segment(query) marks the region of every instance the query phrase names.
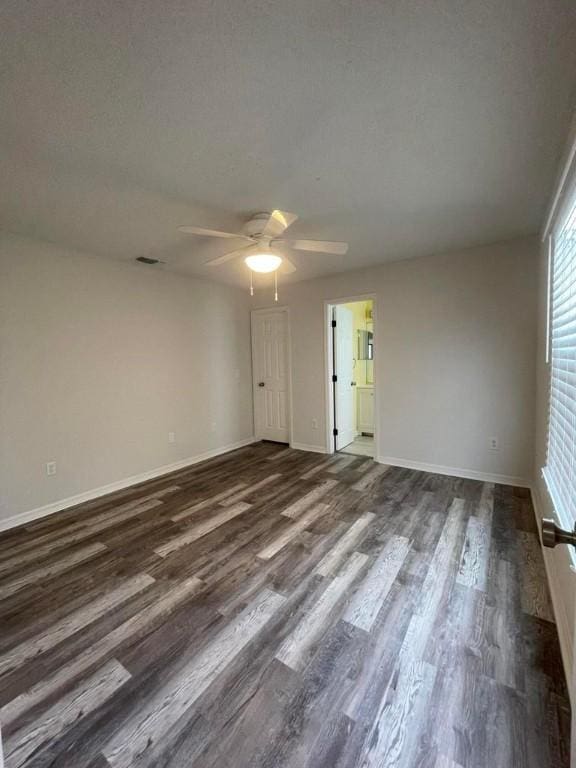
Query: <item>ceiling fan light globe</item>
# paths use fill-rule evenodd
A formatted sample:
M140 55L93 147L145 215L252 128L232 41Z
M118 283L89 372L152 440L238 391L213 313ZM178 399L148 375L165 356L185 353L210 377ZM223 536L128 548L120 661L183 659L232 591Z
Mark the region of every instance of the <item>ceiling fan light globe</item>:
M246 257L244 260L246 264L252 271L262 273L268 273L276 271L280 266L282 262L282 258L276 254L268 253L262 253L258 254L252 254Z

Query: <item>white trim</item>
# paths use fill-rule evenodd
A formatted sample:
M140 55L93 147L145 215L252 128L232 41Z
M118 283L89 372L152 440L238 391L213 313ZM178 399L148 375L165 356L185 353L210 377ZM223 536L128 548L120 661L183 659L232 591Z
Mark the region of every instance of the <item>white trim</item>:
M256 437L252 437L218 448L212 449L201 454L153 469L67 498L21 513L0 520L0 531L9 529L55 513L74 506L163 475L240 448L258 441Z
M378 456L374 459L380 463L437 474L452 476L466 479L470 479L506 485L511 485L519 487L531 488L531 482L525 478L498 474L481 472L469 469L451 467L393 457Z
M378 380L377 368L379 359L377 340L377 310L378 302L376 293L369 293L348 297L342 297L324 300L324 323L325 327L324 338L324 364L325 396L326 434L325 453L331 454L335 452L333 435L334 415L333 390L331 378L332 374L331 364L333 352L332 345L331 308L337 305L365 301L372 301L373 323L373 338L374 360L373 366L374 376L373 386L374 396L374 445L378 446L379 422L379 393L376 384Z
M304 444L295 442L291 442L290 446L292 449L316 453L320 453L324 454L327 453L325 446L313 445Z
M549 589L553 606L553 611L556 623L564 669L572 707L575 706L573 686L572 634L564 601L561 596L561 592L556 577L556 569L552 565L551 558L547 557L543 549L543 556ZM530 490L538 528L540 532L540 521L544 517L539 493L536 486L532 486Z

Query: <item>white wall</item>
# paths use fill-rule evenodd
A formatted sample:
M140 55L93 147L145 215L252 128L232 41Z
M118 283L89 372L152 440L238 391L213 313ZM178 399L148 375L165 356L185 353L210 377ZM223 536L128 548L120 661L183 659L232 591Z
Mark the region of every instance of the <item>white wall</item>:
M4 236L0 239L0 520L135 475L249 438L252 434L252 413L248 292L127 263L94 258L20 238ZM537 241L524 239L454 254L426 257L281 287L281 302L290 306L293 366L294 442L325 447L325 410L323 300L376 293L376 377L380 409L377 439L379 457L523 479L531 478L534 429ZM273 305L268 288L259 291L254 306ZM493 434L500 438L500 451L491 453L487 444ZM45 462L57 461L57 476L46 477ZM176 431L177 444L168 445L167 432Z
M530 482L533 468L538 239L526 238L460 252L386 264L378 268L348 272L335 276L280 287L280 304L290 307L293 372L293 442L325 447L324 300L376 294L375 379L380 412L377 427L377 456L404 462L419 462L472 473L481 473ZM255 306L271 306L272 290L260 289L255 298ZM489 438L497 435L501 449L489 451ZM318 419L318 429L313 428L312 419Z
M0 249L0 524L11 516L249 438L253 434L248 292L139 265L90 257L26 239L1 236ZM57 461L57 475L46 477L45 462ZM176 444L168 445L168 431L176 432Z

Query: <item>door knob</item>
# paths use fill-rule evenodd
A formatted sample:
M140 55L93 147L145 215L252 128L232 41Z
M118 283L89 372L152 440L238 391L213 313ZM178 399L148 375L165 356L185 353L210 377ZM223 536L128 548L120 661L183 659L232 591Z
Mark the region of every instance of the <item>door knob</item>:
M259 387L263 387L265 386L265 382L259 382L258 385Z
M351 381L351 386L356 386L357 382L356 384L356 381Z
M569 544L576 547L576 524L572 531L560 528L556 524L554 520L546 518L543 518L541 522L542 528L542 542L545 547L553 548L558 544Z

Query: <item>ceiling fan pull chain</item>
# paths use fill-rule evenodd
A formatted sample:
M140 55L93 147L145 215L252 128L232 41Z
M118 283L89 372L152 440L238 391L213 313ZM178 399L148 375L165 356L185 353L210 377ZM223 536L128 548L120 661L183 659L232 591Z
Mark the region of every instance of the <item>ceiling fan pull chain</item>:
M251 269L250 272L250 295L252 296L254 295L253 282L253 274Z
M278 282L277 275L278 275L277 271L274 272L275 284L275 302L278 302Z

